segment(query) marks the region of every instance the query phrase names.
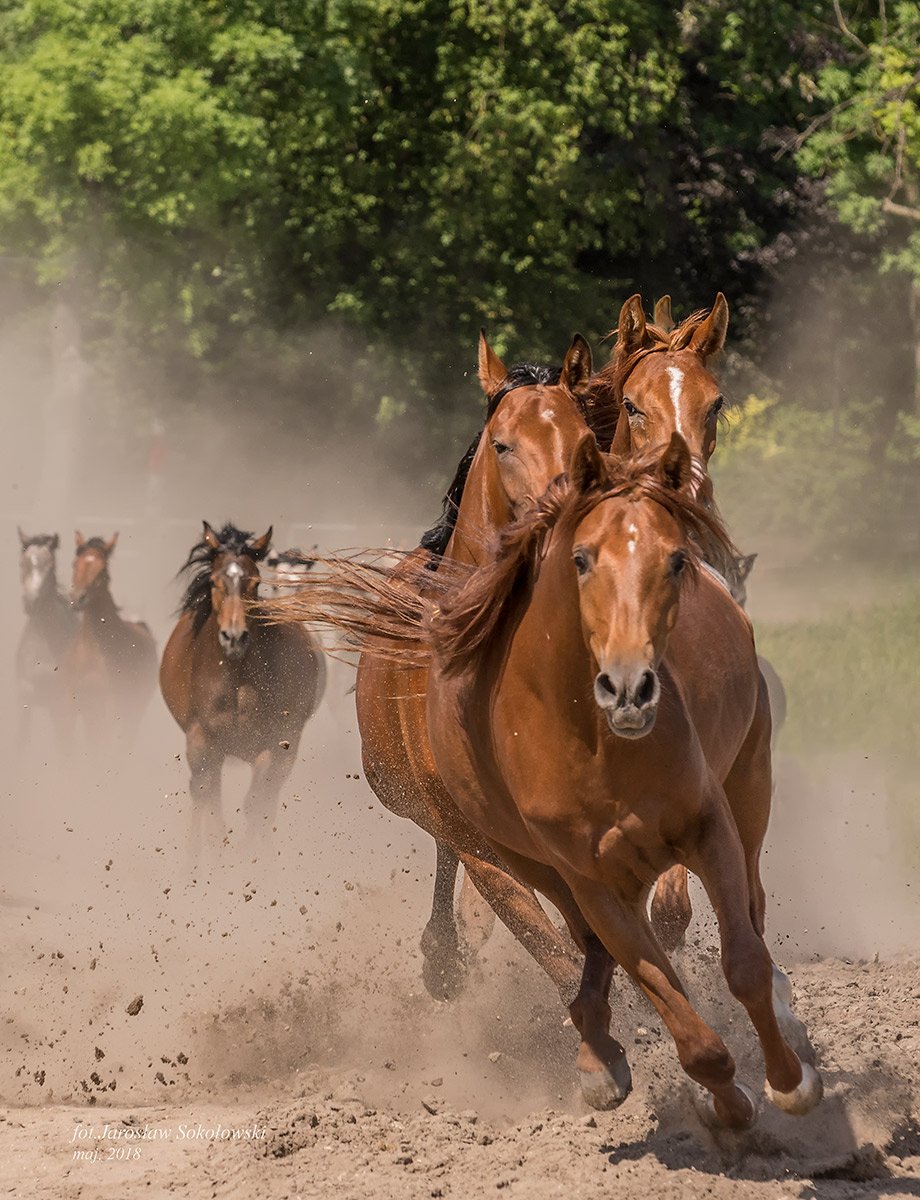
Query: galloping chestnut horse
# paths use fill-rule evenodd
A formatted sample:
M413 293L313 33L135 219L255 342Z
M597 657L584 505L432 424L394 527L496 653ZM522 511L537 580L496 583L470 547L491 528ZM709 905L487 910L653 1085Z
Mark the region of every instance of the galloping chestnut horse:
M31 718L35 709L42 708L49 713L60 748L65 751L70 741L73 710L67 692L63 667L77 628L77 618L68 599L60 591L57 580L55 555L59 547L59 536L55 534L25 535L20 528L20 573L23 607L28 620L19 641L16 656L16 670L21 720L21 744L27 744L31 728Z
M578 973L569 950L531 892L513 878L476 831L462 818L437 773L428 744L425 709L427 669L392 665L387 659L367 652L358 666L356 704L366 778L383 804L394 813L412 820L436 839L437 857L432 913L422 938L424 980L430 993L441 999L455 994L461 984L469 956L487 929L476 912L477 902L465 879L459 911L465 945L461 945L454 914L454 890L459 858L478 891L556 983L568 1006L578 989ZM479 379L488 401L486 423L462 459L445 500L443 518L423 538L414 560L429 561L429 551L451 562L480 563L489 561L497 531L522 512L561 470L587 426L576 394L591 375L591 351L580 334L574 337L561 368L523 364L507 369L481 332L479 344ZM296 619L296 597L287 616L275 611L283 619Z
M725 296L719 292L710 311L697 311L676 326L671 325L670 299L666 297L656 305L656 317L668 327L647 323L640 295L634 295L623 304L618 321L617 339L611 361L594 375L587 390L587 405L615 414L616 422L611 451L619 456L665 443L675 430L684 437L696 463L695 478L699 484L716 445L718 420L725 403L718 382L706 364L723 349L730 317Z
M442 597L429 625L435 660L428 679L428 733L438 772L466 817L523 877L557 904L577 941L589 945L584 974L605 968L604 955L593 953L591 935L633 977L669 1027L685 1072L709 1093L704 1112L711 1122L739 1129L751 1125L757 1109L750 1094L735 1081L735 1063L723 1042L694 1010L646 919L646 900L659 875L678 862L700 877L718 916L724 970L730 990L747 1010L763 1047L769 1100L788 1113L805 1113L820 1101L822 1088L805 1031L788 1008L789 982L773 964L763 939L765 899L758 866L771 800L770 715L749 622L724 588L698 567L698 553L732 549L717 517L690 498L694 467L687 443L676 432L665 448L626 465L599 455L593 436L585 435L572 460L568 484L558 482L530 512L503 533L501 552L452 596ZM581 1032L607 1062L623 1098L631 1085L625 1054L608 1035L605 1019Z
M67 676L91 741L96 744L105 739L131 744L156 684L156 644L145 622L123 619L111 593L109 566L118 538L117 532L108 542L98 536L86 539L76 530L71 597L72 606L81 614L80 624L68 656Z
M221 804L221 773L225 757L235 757L252 764L252 779L244 806L251 831L265 836L274 818L278 795L295 762L304 725L315 712L323 693L325 674L323 657L310 635L301 626L280 626L265 622L256 603L260 579L259 565L270 547L271 528L260 539L227 523L219 533L204 521L202 540L192 548L180 572L191 572L178 621L164 649L159 682L166 705L186 736L192 803L189 844L190 859L197 859L205 820L218 843L225 836Z

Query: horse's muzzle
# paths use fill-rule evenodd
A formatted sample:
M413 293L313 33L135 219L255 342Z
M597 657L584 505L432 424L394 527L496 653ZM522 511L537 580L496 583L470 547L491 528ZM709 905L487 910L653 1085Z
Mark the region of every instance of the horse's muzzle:
M250 635L248 630L244 628L237 633L221 629L218 634L221 647L227 659L232 660L239 660L244 656L248 648L250 640Z
M594 686L595 700L604 713L611 731L619 736L633 740L643 737L651 731L655 723L660 695L660 682L656 672L650 668L626 668L612 667L596 676Z

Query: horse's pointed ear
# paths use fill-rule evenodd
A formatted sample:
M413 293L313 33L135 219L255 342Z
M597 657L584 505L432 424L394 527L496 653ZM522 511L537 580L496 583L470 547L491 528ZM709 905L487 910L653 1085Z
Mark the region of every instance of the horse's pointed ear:
M206 519L203 523L203 540L208 547L213 551L217 551L220 547L220 541L217 535Z
M571 391L576 391L586 383L591 376L593 368L592 353L588 342L581 334L576 332L564 359L560 382Z
M119 535L118 531L116 531L111 538L105 545L106 554L109 555L113 552L117 544Z
M626 301L621 310L618 323L618 339L616 345L616 354L618 358L626 358L644 346L647 340L647 325L640 294L635 294Z
M689 349L695 352L704 360L722 350L725 342L729 320L729 311L727 301L723 293L719 292L710 312L693 334L689 344Z
M247 548L253 558L258 561L265 557L270 547L273 530L271 525L266 532L260 538L252 540L247 544Z
M17 524L17 531L21 545L21 548L24 549L29 545L29 538L23 532L21 528Z
M51 537L50 548L52 552L58 551L60 544L60 536L56 533Z
M609 474L602 455L599 449L594 435L587 431L581 438L574 450L568 474L571 485L580 493L601 489L609 483Z
M676 431L672 433L671 438L659 462L657 470L658 479L666 487L678 492L692 482L693 475L692 457L688 446L681 434Z
M78 550L85 544L85 540L83 536L81 531L75 529L74 534L75 542L75 546Z
M746 555L742 555L738 557L737 564L738 573L742 582L746 581L752 570L757 557L757 552Z
M487 397L494 395L498 390L507 376L508 372L502 361L494 352L488 342L484 328L480 328L478 359L478 373L480 382Z
M653 320L655 325L666 332L670 332L674 326L671 303L671 296L666 294L657 300L654 309L654 313Z

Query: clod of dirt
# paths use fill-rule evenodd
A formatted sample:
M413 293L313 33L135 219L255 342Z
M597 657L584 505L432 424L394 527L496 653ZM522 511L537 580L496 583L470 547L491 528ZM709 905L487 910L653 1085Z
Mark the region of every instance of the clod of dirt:
M142 995L138 995L130 1002L126 1009L126 1013L131 1016L137 1016L143 1007L144 1000Z

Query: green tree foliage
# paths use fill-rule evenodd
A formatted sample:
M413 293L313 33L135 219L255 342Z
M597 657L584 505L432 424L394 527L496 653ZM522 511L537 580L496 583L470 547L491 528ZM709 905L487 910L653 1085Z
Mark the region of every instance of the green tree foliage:
M595 334L609 328L625 289L665 290L697 304L719 285L739 295L751 285L752 255L788 221L795 180L791 164L777 163L763 131L796 122L802 106L793 36L808 45L812 18L797 4L774 5L775 26L767 29L757 0L674 5L626 0L302 0L270 4L262 0L5 0L0 20L0 236L8 251L35 255L47 280L78 279L101 290L103 305L91 314L143 341L181 337L189 354L220 362L246 329L282 326L331 314L418 367L421 393L447 369L468 364L478 324L487 323L502 348L544 353L578 324Z
M914 0L900 0L893 4L875 0L848 17L835 5L839 30L837 53L816 75L816 97L821 110L798 137L798 161L803 169L826 180L826 193L843 224L877 238L880 270L904 273L912 280L912 304L915 327L916 363L915 400L920 410L920 8Z

